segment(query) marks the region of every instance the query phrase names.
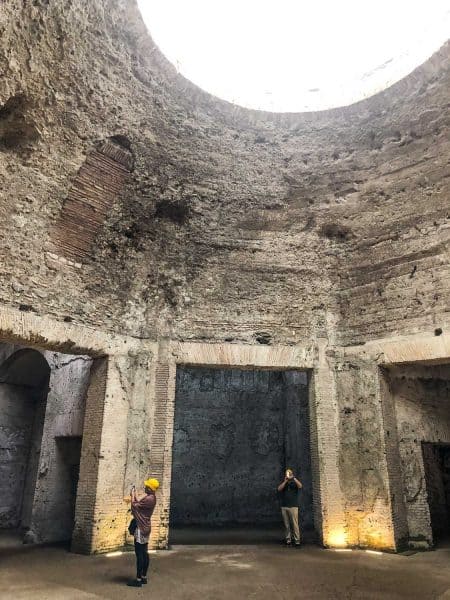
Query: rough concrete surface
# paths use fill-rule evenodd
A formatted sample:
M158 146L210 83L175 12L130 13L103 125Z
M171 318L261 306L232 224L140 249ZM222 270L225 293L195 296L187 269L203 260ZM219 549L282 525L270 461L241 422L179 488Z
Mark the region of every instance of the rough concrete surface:
M304 482L305 492L301 492L301 524L312 529L311 472L309 445L309 423L307 373L265 371L178 368L177 373L172 470L171 523L177 525L215 525L229 523L248 523L259 524L279 522L279 500L276 489L283 477L285 468L290 466Z
M316 527L325 544L398 549L408 536L403 479L413 463L401 461L395 401L380 371L396 363L450 363L449 158L449 116L450 48L448 44L396 85L352 106L316 113L278 115L245 110L209 96L182 78L160 53L145 28L134 0L4 0L0 5L0 337L15 344L94 358L87 395L73 547L84 552L108 550L124 544L127 516L122 497L130 485L151 473L162 479L151 544L163 547L167 542L170 507L174 404L177 365L310 369L312 487Z
M71 356L53 352L41 352L4 343L0 347L0 354L4 360L0 364L0 470L1 476L0 499L0 528L19 529L29 542L44 542L70 540L72 534L85 404L86 389L88 384L91 359L83 356Z
M2 303L131 335L185 339L232 339L255 343L263 339L291 343L326 333L348 344L402 330L407 333L448 324L448 262L445 255L449 229L447 164L448 148L448 47L406 78L380 94L349 107L317 113L273 115L240 109L207 95L175 73L151 41L133 0L43 1L28 3L6 0L0 10L0 67L3 74L0 95L0 130L1 248L5 263L1 277ZM83 234L65 213L71 210L78 190L84 191ZM55 243L62 235L85 253L74 261Z
M134 571L134 554L111 557L85 557L72 555L61 549L50 548L12 551L1 554L2 566L0 574L1 597L6 599L27 600L31 597L48 600L77 600L147 598L165 598L172 600L239 600L285 598L312 600L445 600L450 597L449 549L426 554L420 553L411 556L389 555L371 555L363 552L341 553L310 547L297 550L276 546L178 547L172 551L161 551L151 556L149 584L143 589L129 589L125 584ZM24 571L24 558L27 565Z

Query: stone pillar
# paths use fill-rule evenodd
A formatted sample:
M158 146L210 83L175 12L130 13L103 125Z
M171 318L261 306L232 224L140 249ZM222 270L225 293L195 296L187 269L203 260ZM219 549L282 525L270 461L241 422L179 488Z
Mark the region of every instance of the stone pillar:
M150 543L151 548L168 548L170 499L171 485L172 453L175 401L176 371L176 363L168 357L162 347L158 360L153 367L153 382L152 403L151 452L150 465L151 475L157 478L160 482L160 486L157 496L157 505L153 516Z
M124 501L124 495L128 492L130 483L139 484L148 471L148 458L149 400L148 389L150 384L149 373L151 355L138 354L114 356L95 360L91 372L91 380L87 396L79 480L72 551L84 553L104 552L123 547L126 537L126 529L129 518L128 506Z
M83 439L80 464L80 470L75 513L75 521L72 539L72 551L82 553L89 553L93 551L94 543L94 533L96 517L96 501L101 450L101 440L105 414L107 380L109 367L108 358L94 359L91 369L90 383L87 391L83 435Z
M348 524L347 545L380 549L392 550L396 548L391 505L391 490L386 458L386 432L390 430L385 427L379 368L375 361L367 361L355 357L348 361L341 360L336 362L336 380L339 416L340 458L339 462L341 485L344 496L346 519Z
M325 546L338 547L343 547L347 545L347 530L339 474L338 408L332 367L326 354L327 339L320 339L318 345L318 360L310 378L310 412L311 434L311 454L313 489L314 516L316 532L322 531L322 541Z
M397 550L407 546L409 532L404 498L403 479L399 447L397 423L394 400L392 396L388 378L385 369L379 368L379 389L384 428L385 449L387 473L389 480L392 515L392 525L394 533L395 542L395 546Z

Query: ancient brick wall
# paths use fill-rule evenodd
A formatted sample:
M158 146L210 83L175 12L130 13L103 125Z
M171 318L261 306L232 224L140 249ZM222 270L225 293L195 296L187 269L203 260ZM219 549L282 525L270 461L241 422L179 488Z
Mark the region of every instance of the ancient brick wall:
M393 118L389 126L379 128L375 119L374 128L367 132L371 138L355 152L356 178L361 167L368 175L343 208L343 214L354 235L348 241L346 253L346 265L341 274L339 293L342 316L340 340L345 344L365 342L369 339L415 333L420 331L439 334L448 330L449 322L448 298L450 279L448 253L450 234L448 159L450 149L448 131L448 89L450 82L447 53L443 53L441 67L428 82L412 81L414 104L404 112L397 111L397 105L409 106L402 94L389 96L389 113ZM363 169L364 162L370 169Z
M75 0L71 3L6 0L0 10L0 249L3 264L0 273L0 318L9 307L21 311L22 319L14 317L16 341L30 334L20 323L42 316L51 318L54 345L67 323L91 328L75 338L86 347L100 336L95 356L106 356L105 331L113 338L243 343L249 347L306 346L322 354L314 363L316 425L312 432L318 448L315 471L326 475L324 486L314 483L326 509L320 516L327 534L342 538L342 497L348 495L347 514L358 513L351 455L359 466L360 487L370 475L367 503L382 514L386 497L382 443L376 440L366 467L364 449L355 453L350 443L367 430L372 415L381 441L383 424L373 375L356 384L350 370L335 377L331 359L334 345L354 346L376 338L418 333L445 334L448 323L448 111L449 60L448 45L410 75L386 91L349 107L318 113L275 115L244 110L213 98L177 75L150 39L133 0ZM90 458L86 449L86 484L79 495L79 549L115 547L123 538L121 495L128 484L144 473L139 467L127 467L126 427L137 427L145 448L153 439L150 465L167 480L168 432L173 414L172 383L164 384L164 371L175 367L163 361L154 376L150 407L135 397L148 431L140 428L128 402L132 389L124 374L131 362L126 352L109 373L111 389L120 391L101 405L107 384L107 372L93 386L92 421L87 423L96 455ZM155 518L164 524L154 532L165 544L169 491L165 485ZM112 493L114 509L96 501L96 489ZM114 464L113 485L108 483L107 466ZM342 419L336 415L348 402L349 413ZM141 456L135 442L131 449L134 462ZM65 333L64 342L70 349L75 342ZM108 449L106 461L100 461L101 447ZM336 435L349 432L342 446ZM367 513L368 532L376 529Z

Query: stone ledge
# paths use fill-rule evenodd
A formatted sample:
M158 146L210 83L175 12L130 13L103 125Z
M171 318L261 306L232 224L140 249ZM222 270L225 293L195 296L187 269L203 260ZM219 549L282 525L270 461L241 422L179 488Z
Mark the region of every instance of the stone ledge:
M119 355L124 355L132 353L146 352L150 354L155 354L156 344L150 341L106 332L82 325L60 322L54 319L28 312L24 312L3 306L0 310L0 337L6 341L16 342L45 349L72 354L80 354L92 356Z
M343 349L344 358L357 357L366 359L370 361L375 361L379 366L412 362L426 364L430 364L442 362L450 359L450 335L441 335L437 336L427 333L422 333L409 336L401 336L394 338L379 339L368 342L364 345L349 347Z
M314 367L315 361L315 346L269 346L223 343L182 343L172 342L169 346L169 353L177 364L216 366L224 367L229 366L247 368L257 367L267 369L277 368L282 369L310 369Z

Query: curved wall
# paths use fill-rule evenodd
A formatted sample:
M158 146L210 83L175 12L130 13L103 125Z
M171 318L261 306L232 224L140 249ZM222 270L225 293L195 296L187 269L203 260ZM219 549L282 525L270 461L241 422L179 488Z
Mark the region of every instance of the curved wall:
M447 123L448 53L446 47L407 78L381 94L345 109L298 115L273 115L247 111L210 97L174 73L149 38L133 0L20 3L7 0L0 12L0 67L4 73L0 99L1 252L4 258L0 301L25 310L140 337L292 344L321 336L343 344L361 343L368 338L443 326L448 309L448 248L445 244L448 221Z

